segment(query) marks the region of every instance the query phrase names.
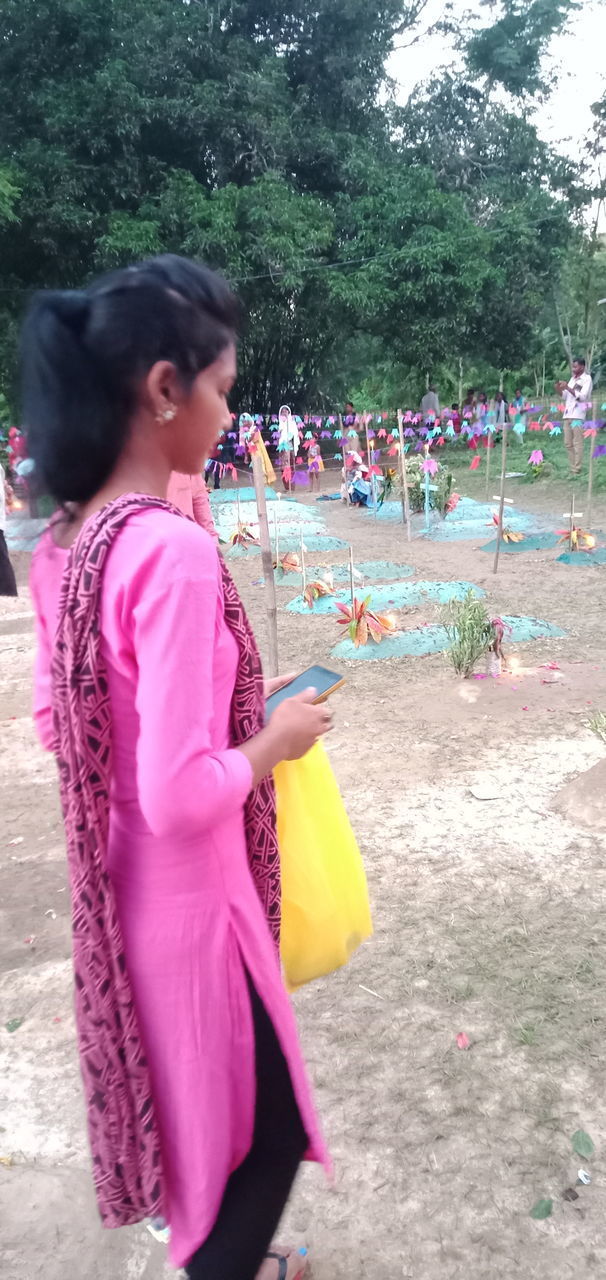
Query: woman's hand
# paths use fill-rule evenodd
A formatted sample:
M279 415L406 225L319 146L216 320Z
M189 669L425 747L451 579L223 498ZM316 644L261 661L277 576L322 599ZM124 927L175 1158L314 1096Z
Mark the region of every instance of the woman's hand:
M269 722L269 731L276 735L281 747L280 759L293 760L301 758L332 726L332 715L326 704L315 704L314 700L317 696L317 691L311 688L296 696L285 700L276 708Z
M295 679L297 673L292 672L285 675L267 679L264 682L264 695L266 700L273 694Z
M312 687L299 695L286 699L276 708L268 724L256 735L238 748L251 763L253 775L253 787L281 761L301 758L332 726L332 716L326 704L313 704L318 692Z

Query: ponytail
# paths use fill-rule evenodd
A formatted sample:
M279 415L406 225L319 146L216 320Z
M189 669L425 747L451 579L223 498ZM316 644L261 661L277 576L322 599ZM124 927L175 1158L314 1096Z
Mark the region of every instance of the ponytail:
M47 490L59 502L86 503L109 479L124 448L136 404L138 382L159 359L173 362L186 388L234 338L237 321L237 304L225 281L206 268L174 255L165 255L140 265L113 273L82 291L49 291L36 294L23 326L21 354L24 418L30 456L34 459L37 488Z

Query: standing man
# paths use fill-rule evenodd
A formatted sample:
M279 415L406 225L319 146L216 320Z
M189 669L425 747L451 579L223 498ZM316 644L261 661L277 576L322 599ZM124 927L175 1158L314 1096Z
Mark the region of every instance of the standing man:
M440 406L437 391L435 385L430 385L422 399L421 404L421 412L424 420L432 416L438 420L440 413Z
M585 358L576 358L572 365L572 376L568 383L562 382L556 383L557 390L564 394L564 439L572 475L579 475L582 469L584 440L584 427L587 409L591 409L593 386L591 375L587 372Z

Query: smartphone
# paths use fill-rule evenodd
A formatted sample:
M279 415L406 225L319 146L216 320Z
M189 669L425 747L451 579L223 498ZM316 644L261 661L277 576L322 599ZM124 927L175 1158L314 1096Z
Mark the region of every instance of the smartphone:
M270 696L266 702L266 721L282 701L297 695L311 687L315 688L317 692L314 703L323 703L331 694L344 685L345 679L339 674L319 665L315 665L308 668L295 678Z

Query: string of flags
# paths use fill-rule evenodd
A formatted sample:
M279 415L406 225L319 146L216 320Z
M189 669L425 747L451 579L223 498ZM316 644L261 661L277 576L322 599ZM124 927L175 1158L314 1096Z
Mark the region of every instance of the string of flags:
M506 420L498 422L496 409L463 406L461 413L445 410L439 415L408 410L402 414L403 452L421 453L457 441L464 442L474 455L470 463L470 470L478 469L481 458L478 449L494 447L493 437L505 424L520 440L528 433L544 432L554 439L562 434L564 405L555 402L548 406L526 403L506 406ZM299 450L293 475L293 483L305 483L295 468L306 463L305 453L317 442L330 441L338 447L329 453L335 462L342 462L349 440L353 440L366 459L366 436L368 440L371 466L379 471L381 459L398 456L400 449L398 427L391 424L395 415L386 411L369 413L344 415L332 414L291 415L299 433ZM267 444L279 446L278 414L250 414L251 420ZM245 457L246 447L235 428L236 415L234 415L234 429L227 432L216 453L238 457ZM585 439L594 439L606 426L606 418L593 418L582 423ZM544 460L542 450L534 448L530 452L529 465L540 466ZM593 458L606 456L606 444L594 443ZM592 411L592 404L579 406L583 412ZM599 411L606 415L606 402Z

